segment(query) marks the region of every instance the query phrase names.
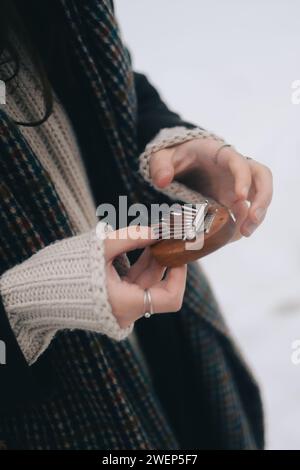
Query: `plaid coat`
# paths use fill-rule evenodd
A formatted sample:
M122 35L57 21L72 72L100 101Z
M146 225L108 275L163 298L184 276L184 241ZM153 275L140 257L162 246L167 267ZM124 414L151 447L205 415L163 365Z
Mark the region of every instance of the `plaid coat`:
M263 447L263 425L261 401L256 383L233 343L206 279L198 267L191 264L183 307L179 313L154 317L149 321L139 320L136 329L153 378L153 384L149 383L128 341L117 342L99 334L80 331L65 331L58 334L46 352L33 366L28 367L12 333L4 309L0 303L0 338L6 342L8 364L0 366L0 437L10 449L178 449L183 448L254 449ZM71 44L84 79L94 100L94 113L106 137L103 145L118 169L126 194L134 201L159 201L161 196L143 182L136 171L138 151L162 128L186 124L166 107L144 76L132 74L127 54L120 41L111 2L94 0L83 2L59 1L65 19ZM71 236L74 232L62 203L49 176L22 136L18 128L4 112L0 110L0 207L1 211L0 258L1 273L30 256L53 241ZM89 37L83 35L83 28L88 28ZM113 42L107 49L106 38Z

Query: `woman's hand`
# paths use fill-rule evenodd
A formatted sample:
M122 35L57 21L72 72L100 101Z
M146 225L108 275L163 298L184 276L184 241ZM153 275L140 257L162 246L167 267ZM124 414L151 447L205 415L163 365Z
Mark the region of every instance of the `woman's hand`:
M166 277L162 280L165 272L165 268L160 266L151 255L150 251L148 247L156 240L149 227L139 227L134 226L109 233L105 241L105 251L108 297L114 314L120 326L124 329L131 324L145 313L144 308L144 289L150 289L154 313L177 312L181 307L185 290L186 276L186 266L169 269ZM125 277L120 277L113 264L114 259L119 255L133 250L145 248L138 260L130 268Z
M250 236L264 219L272 197L272 174L268 168L254 160L247 159L236 151L233 147L223 147L215 160L214 156L222 144L211 138L205 139L196 139L153 153L150 160L150 173L153 183L160 188L166 188L175 178L206 196L211 197L225 206L231 209L237 219L236 232L233 239L235 240L243 236Z

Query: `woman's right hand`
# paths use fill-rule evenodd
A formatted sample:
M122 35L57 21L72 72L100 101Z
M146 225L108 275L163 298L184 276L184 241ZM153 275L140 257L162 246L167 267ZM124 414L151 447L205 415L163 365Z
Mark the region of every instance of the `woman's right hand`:
M163 278L166 268L160 266L152 256L148 247L156 241L150 228L144 227L131 226L117 231L108 233L105 242L105 254L108 298L115 316L121 328L126 328L139 318L143 316L145 312L144 301L144 289L150 289L154 313L176 312L181 309L185 289L187 268L186 265L179 267L169 269L165 277ZM129 269L125 277L120 277L113 264L114 259L121 254L137 249L141 249L145 248L139 258Z

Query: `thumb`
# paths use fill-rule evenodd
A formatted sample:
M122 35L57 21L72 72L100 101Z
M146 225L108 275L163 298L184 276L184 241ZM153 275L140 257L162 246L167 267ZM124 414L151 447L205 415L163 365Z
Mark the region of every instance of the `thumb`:
M151 156L150 163L150 174L153 184L159 188L163 188L169 185L172 181L174 177L174 166L173 159L174 149L167 148L169 149L164 149L156 152Z
M146 226L130 226L125 228L124 228L108 233L107 237L105 240L105 255L106 261L111 261L119 255L136 249L141 249L145 247L154 243L157 239L154 234L151 228Z

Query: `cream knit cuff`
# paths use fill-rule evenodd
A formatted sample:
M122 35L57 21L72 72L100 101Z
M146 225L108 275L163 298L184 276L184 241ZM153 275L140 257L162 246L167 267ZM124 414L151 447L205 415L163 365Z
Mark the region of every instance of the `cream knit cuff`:
M108 299L106 287L106 276L104 252L105 224L101 224L97 231L98 237L95 230L56 242L41 250L24 262L5 272L0 279L0 290L7 315L19 345L28 363L32 365L46 349L57 331L63 329L80 329L98 332L117 340L125 339L132 330L132 326L122 330L113 313Z
M150 143L146 147L144 152L140 155L139 160L140 173L141 173L145 180L158 190L172 199L194 204L198 203L204 198L201 194L174 180L166 189L158 188L153 185L150 175L150 157L154 152L195 139L204 139L211 138L221 143L226 142L221 138L212 133L200 128L188 129L186 127L177 127L162 129Z

